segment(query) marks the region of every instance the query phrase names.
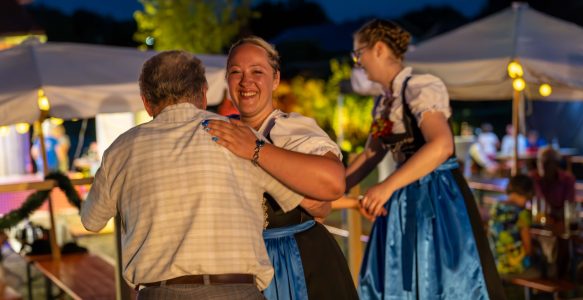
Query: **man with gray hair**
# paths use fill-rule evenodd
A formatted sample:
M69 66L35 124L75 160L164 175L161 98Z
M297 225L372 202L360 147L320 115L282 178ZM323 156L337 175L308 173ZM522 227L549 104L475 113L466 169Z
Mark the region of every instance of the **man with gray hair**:
M207 85L201 60L183 51L168 51L155 55L144 64L139 80L144 107L154 120L135 127L122 134L106 151L92 187L81 211L82 224L90 231L99 231L118 211L121 217L123 277L132 285L136 287L139 299L263 299L261 292L270 282L273 273L262 238L264 212L261 201L263 192L276 194L282 208L289 210L298 205L304 197L291 191L250 162L237 157L218 145L206 131L206 119L225 119L205 110ZM259 157L263 141L258 138L255 154Z

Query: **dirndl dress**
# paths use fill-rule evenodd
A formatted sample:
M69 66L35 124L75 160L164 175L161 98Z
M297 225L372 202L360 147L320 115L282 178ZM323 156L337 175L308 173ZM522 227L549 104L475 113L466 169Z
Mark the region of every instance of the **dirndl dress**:
M386 216L377 217L374 223L359 274L359 295L362 300L385 299L473 299L505 299L504 293L473 196L460 172L457 160L453 157L446 161L429 174L395 192L384 206L387 212ZM420 129L413 120L414 116L405 101L405 91L409 77L404 81L402 90L404 133L378 137L382 143L388 146L405 161L417 152L425 142Z

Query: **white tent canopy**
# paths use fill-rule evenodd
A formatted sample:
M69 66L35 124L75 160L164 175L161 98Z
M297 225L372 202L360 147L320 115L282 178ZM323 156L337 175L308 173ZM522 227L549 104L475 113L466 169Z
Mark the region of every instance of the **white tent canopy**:
M429 40L421 44L408 53L405 61L417 72L434 74L444 80L452 99L461 100L507 100L512 98L512 85L507 73L507 64L514 59L518 60L523 67L525 73L523 77L527 83L526 96L532 99L542 99L537 90L541 83L550 83L554 92L543 100L583 100L583 29L574 24L566 22L533 10L524 3L514 3L512 7L480 20Z
M150 57L157 53L153 51L142 51L130 48L65 43L30 43L11 48L0 52L0 126L23 122L31 123L40 117L37 101L39 88L43 89L51 105L50 114L64 119L93 117L99 113L124 112L135 112L143 109L137 82L142 64ZM222 101L226 88L225 75L226 57L218 55L197 55L205 67L209 89L207 95L209 105L216 105Z

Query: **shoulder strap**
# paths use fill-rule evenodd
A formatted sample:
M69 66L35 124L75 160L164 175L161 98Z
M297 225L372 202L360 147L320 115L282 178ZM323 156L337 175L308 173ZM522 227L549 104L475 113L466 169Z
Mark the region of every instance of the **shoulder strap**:
M374 105L371 113L374 120L375 117L375 114L378 106L382 98L383 98L382 95L377 95L379 96L375 97L374 101Z
M411 121L412 123L411 117L415 118L414 117L414 116L407 101L406 100L406 89L409 81L412 77L413 76L408 76L404 81L402 87L401 94L401 98L403 106L403 121L405 126L406 131L412 133L412 128Z
M269 142L273 144L273 142L270 136L271 131L275 125L276 119L278 119L280 117L287 117L287 113L283 113L283 114L275 116L270 119L269 120L265 129L263 133L263 135Z

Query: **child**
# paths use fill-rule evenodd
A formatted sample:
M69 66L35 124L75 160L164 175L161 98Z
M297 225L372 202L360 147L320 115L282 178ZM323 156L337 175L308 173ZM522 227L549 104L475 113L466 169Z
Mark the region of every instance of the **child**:
M493 253L496 260L497 269L502 278L515 277L517 276L534 278L539 276L539 271L532 267L531 258L533 251L532 242L529 230L531 223L531 212L526 209L526 204L534 195L534 184L531 178L525 175L516 175L510 179L507 189L508 200L504 203L499 203L493 206L491 210L491 218L489 222L489 230L493 238Z

